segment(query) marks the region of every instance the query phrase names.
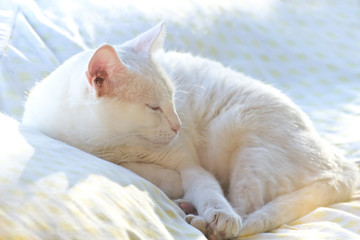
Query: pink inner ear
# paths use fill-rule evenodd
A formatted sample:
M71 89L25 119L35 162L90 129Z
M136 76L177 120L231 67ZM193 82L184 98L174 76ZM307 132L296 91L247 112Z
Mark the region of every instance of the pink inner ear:
M90 85L93 86L93 79L87 70L86 75L86 76Z
M123 66L123 65L116 52L114 48L110 45L106 44L97 49L90 61L88 67L87 77L89 81L94 78L97 74L98 73L104 71L106 72L108 76L112 75L112 71L119 68Z

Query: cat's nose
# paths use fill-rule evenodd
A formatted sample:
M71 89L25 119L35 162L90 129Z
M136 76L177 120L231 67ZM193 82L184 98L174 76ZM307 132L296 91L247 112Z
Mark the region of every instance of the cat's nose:
M179 123L173 124L172 129L175 133L176 134L177 134L181 127L181 123L177 122Z

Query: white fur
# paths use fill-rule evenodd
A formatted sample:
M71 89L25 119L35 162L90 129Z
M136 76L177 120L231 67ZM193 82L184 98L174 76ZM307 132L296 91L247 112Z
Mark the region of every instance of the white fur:
M131 92L129 96L111 95L99 96L92 77L87 79L86 73L96 51L86 51L71 58L35 87L28 98L22 123L38 129L49 135L110 161L127 167L160 187L171 198L183 198L196 206L200 218L207 224L206 234L211 238L226 238L268 231L302 216L317 207L349 199L356 180L356 167L342 157L331 147L321 140L306 115L286 97L276 89L224 67L218 63L188 54L160 51L163 37L162 25L158 25L135 39L115 48L122 65L126 67L126 72L114 73L113 81L125 76L128 83L117 86ZM152 110L159 105L161 110ZM175 98L173 83L176 87ZM180 119L182 124L179 133Z

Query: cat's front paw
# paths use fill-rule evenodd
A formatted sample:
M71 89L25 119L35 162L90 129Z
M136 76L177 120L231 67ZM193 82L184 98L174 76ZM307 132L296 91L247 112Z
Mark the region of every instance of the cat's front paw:
M207 237L210 239L227 239L237 237L240 232L242 225L241 217L234 212L231 212L215 210L213 212L206 217L205 217L207 221Z

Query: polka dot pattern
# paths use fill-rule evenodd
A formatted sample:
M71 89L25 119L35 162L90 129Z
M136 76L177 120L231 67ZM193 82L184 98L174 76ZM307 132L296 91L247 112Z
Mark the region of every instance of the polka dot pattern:
M20 126L13 120L0 113L0 131L7 134L0 136L1 149L0 154L0 190L1 194L0 205L0 233L1 239L165 239L205 239L200 232L188 225L183 219L183 214L178 207L153 185L137 176L124 168L102 160L41 134Z

